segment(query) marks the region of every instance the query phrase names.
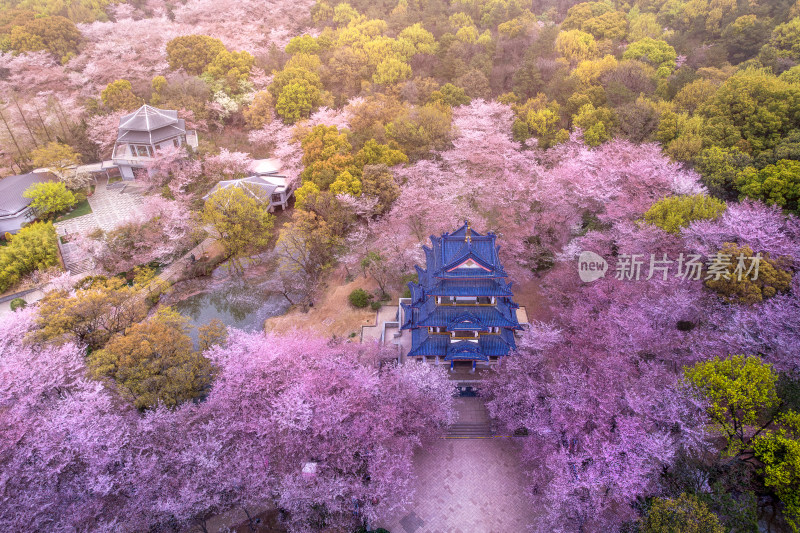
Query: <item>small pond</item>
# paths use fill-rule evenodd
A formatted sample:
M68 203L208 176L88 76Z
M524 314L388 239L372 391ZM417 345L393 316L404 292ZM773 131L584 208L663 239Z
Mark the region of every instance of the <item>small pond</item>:
M261 271L258 276L249 275L243 276L229 275L224 268L215 271L212 276L178 283L174 286L174 290L163 302L189 318L191 323L195 328L205 325L214 319L218 319L226 325L247 331L259 331L263 329L264 322L267 318L283 314L289 309L290 305L283 295L271 291L266 287L268 277ZM197 329L192 332L193 340L197 340Z

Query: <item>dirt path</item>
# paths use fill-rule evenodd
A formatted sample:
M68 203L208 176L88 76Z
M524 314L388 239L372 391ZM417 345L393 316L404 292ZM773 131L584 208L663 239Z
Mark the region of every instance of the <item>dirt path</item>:
M326 337L348 337L355 332L354 337L357 341L361 326L374 324L376 312L370 308L362 309L353 308L348 301L349 293L357 288L362 288L368 291L374 291L378 288L373 280L364 278L361 274L354 281L346 283L344 269L338 269L331 273L326 281L326 287L311 309L306 314L299 309L294 309L283 315L270 318L265 321L265 331L280 333L295 329L314 332Z

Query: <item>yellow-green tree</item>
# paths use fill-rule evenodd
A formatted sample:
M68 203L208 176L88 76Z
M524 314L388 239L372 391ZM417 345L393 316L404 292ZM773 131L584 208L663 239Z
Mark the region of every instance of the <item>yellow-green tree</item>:
M273 117L273 99L271 94L267 91L260 91L255 94L251 103L243 112L243 116L248 127L252 129L258 129L262 127L267 123L272 121Z
M64 64L76 54L83 40L80 32L72 21L62 16L50 16L34 19L21 26L17 26L12 29L8 39L8 47L15 52L23 52L45 50L54 56Z
M748 275L752 262L751 258L757 255L748 245L737 246L733 243L725 243L719 252L717 257L730 259L730 273L727 279L723 276L718 279L711 278L705 281L706 286L720 295L725 301L732 303L753 304L775 295L779 292L785 292L790 288L792 275L791 271L782 266L781 262L771 259L769 254L762 254L756 271L754 265L752 270ZM737 267L741 271L733 273Z
M108 84L101 94L101 98L104 105L114 111L121 110L132 110L138 108L143 103L142 99L135 95L132 90L132 85L128 80L120 79Z
M772 422L781 402L776 391L777 375L770 364L764 363L758 356L733 355L726 359L716 357L712 360L698 363L693 366L684 369L684 380L694 394L706 403L705 411L712 423L712 428L727 440L725 450L727 455L734 456L747 451L751 446L753 438L763 432Z
M661 498L654 498L645 518L639 520L639 532L644 533L724 533L725 531L718 518L696 495L682 493L677 499Z
M676 50L665 41L653 39L649 37L646 37L629 45L623 54L623 59L634 59L642 61L651 65L655 68L658 76L664 78L670 75L675 68L677 55Z
M203 35L188 35L177 37L169 41L166 46L167 60L171 69L176 70L182 68L191 74L200 75L206 68L217 56L221 52L225 50L224 44L218 39Z
M99 278L91 281L71 295L68 291L50 291L38 304L37 329L32 336L37 340L44 342L62 342L75 341L95 349L102 347L112 335L122 332L132 325L144 319L147 313L142 287L137 284L130 286L123 280L118 278L105 279Z
M283 118L285 122L291 124L302 118L308 117L313 109L315 109L319 103L321 96L321 92L315 85L311 84L304 80L296 80L284 86L277 98L276 107L276 113Z
M250 72L254 64L255 58L249 53L245 51L233 52L222 50L216 56L206 68L205 73L215 80L223 81L228 91L232 93L239 92L241 88L241 84L249 79Z
M53 216L74 206L76 202L75 195L70 191L66 187L63 182L40 182L32 185L23 192L23 197L31 199L31 207L36 211L37 215L48 220Z
M352 148L346 132L340 132L336 126L317 125L300 141L303 149L303 156L302 161L305 167L301 175L303 182L313 182L320 191L328 190L331 185L343 172L348 171L351 175L359 172L354 163L354 159L352 155Z
M723 214L727 208L725 202L702 194L684 196L674 196L663 198L651 206L645 214L645 221L661 228L668 232L678 234L683 227L687 227L692 222L698 220L714 220Z
M114 379L121 388L133 398L134 405L139 409L154 408L158 406L174 407L186 401L196 399L209 389L214 375L214 368L206 358L194 351L187 318L166 306L158 310L154 316L129 328L125 333L113 336L103 349L92 352L88 358L89 373L96 379L107 377Z
M523 141L534 136L538 142L538 146L545 149L564 141L568 138L568 132L559 127L560 119L560 107L556 101L549 102L544 94L539 93L536 97L530 99L522 105L515 105L513 108L517 116L512 128L515 140Z
M754 441L754 452L757 459L763 463L764 484L773 489L784 504L785 508L784 515L795 532L800 531L800 413L789 411L778 416L776 421L779 426L763 435L759 435Z
M0 292L4 292L18 282L22 276L38 269L42 270L59 264L57 243L55 230L52 223L34 223L23 228L13 237L8 245L0 248Z
M29 155L34 166L49 169L58 175L63 178L68 169L80 162L80 155L69 145L57 142L49 142L49 143L32 151Z
M245 183L240 186L220 188L206 200L202 216L205 223L211 225L235 268L242 270L241 259L263 250L271 240L274 223L274 217L268 210L270 199L261 187Z
M385 85L391 85L407 79L411 76L411 67L405 62L396 58L389 58L382 61L377 65L373 80L376 84Z
M772 205L777 205L791 213L800 214L800 162L792 160L780 160L759 170L752 167L745 168L736 178L736 183L742 198L747 197L761 200Z
M584 142L591 146L596 146L608 140L610 140L617 125L618 121L617 117L613 110L604 106L596 107L592 103L587 103L582 106L573 118L573 126L583 129Z
M578 30L561 31L556 38L555 45L556 49L562 56L573 64L582 61L596 58L598 54L598 49L597 44L594 38L591 34Z

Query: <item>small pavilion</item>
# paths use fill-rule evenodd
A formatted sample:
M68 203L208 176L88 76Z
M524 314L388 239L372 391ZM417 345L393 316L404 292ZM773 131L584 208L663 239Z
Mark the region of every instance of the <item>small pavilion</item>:
M157 151L170 146L178 147L187 145L197 149L198 139L196 131L192 130L186 131L185 120L178 118L176 110L163 110L148 105L144 105L137 110L120 118L117 140L113 151L112 162L114 166L118 167L123 179L130 180L134 178L134 169L145 168L155 155Z

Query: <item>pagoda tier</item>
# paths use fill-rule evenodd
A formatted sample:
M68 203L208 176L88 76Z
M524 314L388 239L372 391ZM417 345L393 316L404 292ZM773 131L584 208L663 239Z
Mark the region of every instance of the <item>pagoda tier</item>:
M516 315L517 304L512 301L513 293L499 259L499 248L496 244L496 235L492 232L482 235L474 230L466 223L453 233L445 233L441 237L431 236L431 247L423 246L426 258L426 268L417 267L418 283L408 283L411 294L410 303L402 303L401 329L412 331L412 346L407 356L421 358L434 357L438 361L466 361L488 363L497 361L515 348L514 330L522 329Z

